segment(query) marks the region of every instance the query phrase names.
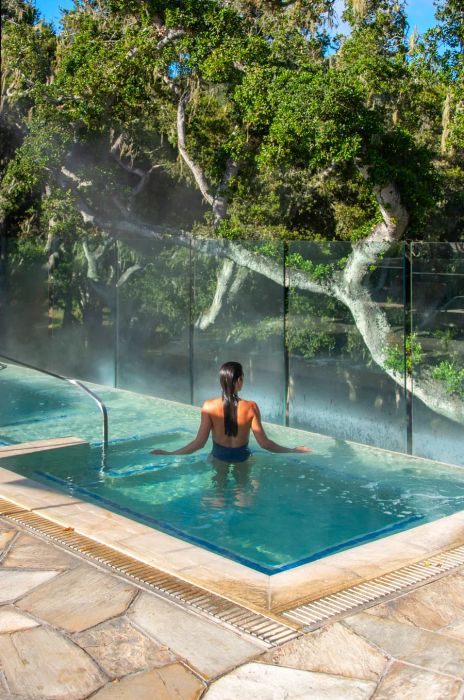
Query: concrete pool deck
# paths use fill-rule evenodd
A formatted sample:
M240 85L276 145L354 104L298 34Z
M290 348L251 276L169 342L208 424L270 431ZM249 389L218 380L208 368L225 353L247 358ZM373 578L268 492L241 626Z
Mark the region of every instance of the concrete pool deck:
M237 700L282 700L286 698L320 700L464 700L464 567L401 596L305 634L288 643L269 650L257 640L227 628L143 589L123 576L117 575L12 523L8 518L0 518L0 697L9 700L135 700Z
M209 551L92 504L56 491L7 469L0 468L0 496L44 518L92 539L136 560L258 612L278 615L298 606L415 564L435 555L464 545L464 511L387 537L352 548L290 570L269 576ZM8 458L20 454L87 444L78 438L62 438L0 447L0 463L8 464Z

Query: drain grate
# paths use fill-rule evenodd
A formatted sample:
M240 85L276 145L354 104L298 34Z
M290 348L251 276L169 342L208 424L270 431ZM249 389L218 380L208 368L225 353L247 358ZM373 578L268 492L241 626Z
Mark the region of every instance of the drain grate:
M282 613L286 618L302 626L304 631L311 631L327 621L332 621L348 614L352 614L360 610L388 599L415 587L424 582L440 577L445 573L464 564L464 545L436 555L412 565L404 567L393 572L354 586L334 594L288 610Z
M300 633L291 623L287 625L276 620L241 606L192 584L187 583L175 577L137 560L76 532L71 528L64 527L0 497L0 515L75 551L88 556L98 562L141 583L177 603L192 608L240 631L256 638L269 647L276 646L296 638Z

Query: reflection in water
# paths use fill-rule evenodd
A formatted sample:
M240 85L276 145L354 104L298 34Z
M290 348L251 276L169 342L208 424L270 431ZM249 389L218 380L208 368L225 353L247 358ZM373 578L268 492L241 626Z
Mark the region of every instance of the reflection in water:
M217 459L210 454L209 460L213 467L212 476L212 483L214 491L214 495L207 496L203 499L203 503L215 508L223 508L227 505L232 505L238 507L248 507L253 504L254 496L259 488L259 482L256 478L251 478L252 467L255 460L251 457L244 462L238 463L227 463Z

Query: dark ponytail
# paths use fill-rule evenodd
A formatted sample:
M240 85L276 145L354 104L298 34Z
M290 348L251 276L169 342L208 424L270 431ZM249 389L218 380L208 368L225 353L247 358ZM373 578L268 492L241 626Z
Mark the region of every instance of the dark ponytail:
M225 362L220 369L220 383L222 390L222 397L224 417L224 424L225 434L229 436L236 436L238 432L237 415L237 408L239 399L235 391L235 387L238 380L243 377L243 372L242 365L237 362Z

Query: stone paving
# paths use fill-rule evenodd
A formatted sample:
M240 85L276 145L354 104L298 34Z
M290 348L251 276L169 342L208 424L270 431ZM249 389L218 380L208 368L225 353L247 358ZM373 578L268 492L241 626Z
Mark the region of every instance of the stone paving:
M103 700L294 700L362 700L372 698L376 700L464 700L464 568L397 598L331 624L272 650L266 650L263 644L180 607L47 541L28 533L0 518L0 698L7 700L77 700L88 698Z

